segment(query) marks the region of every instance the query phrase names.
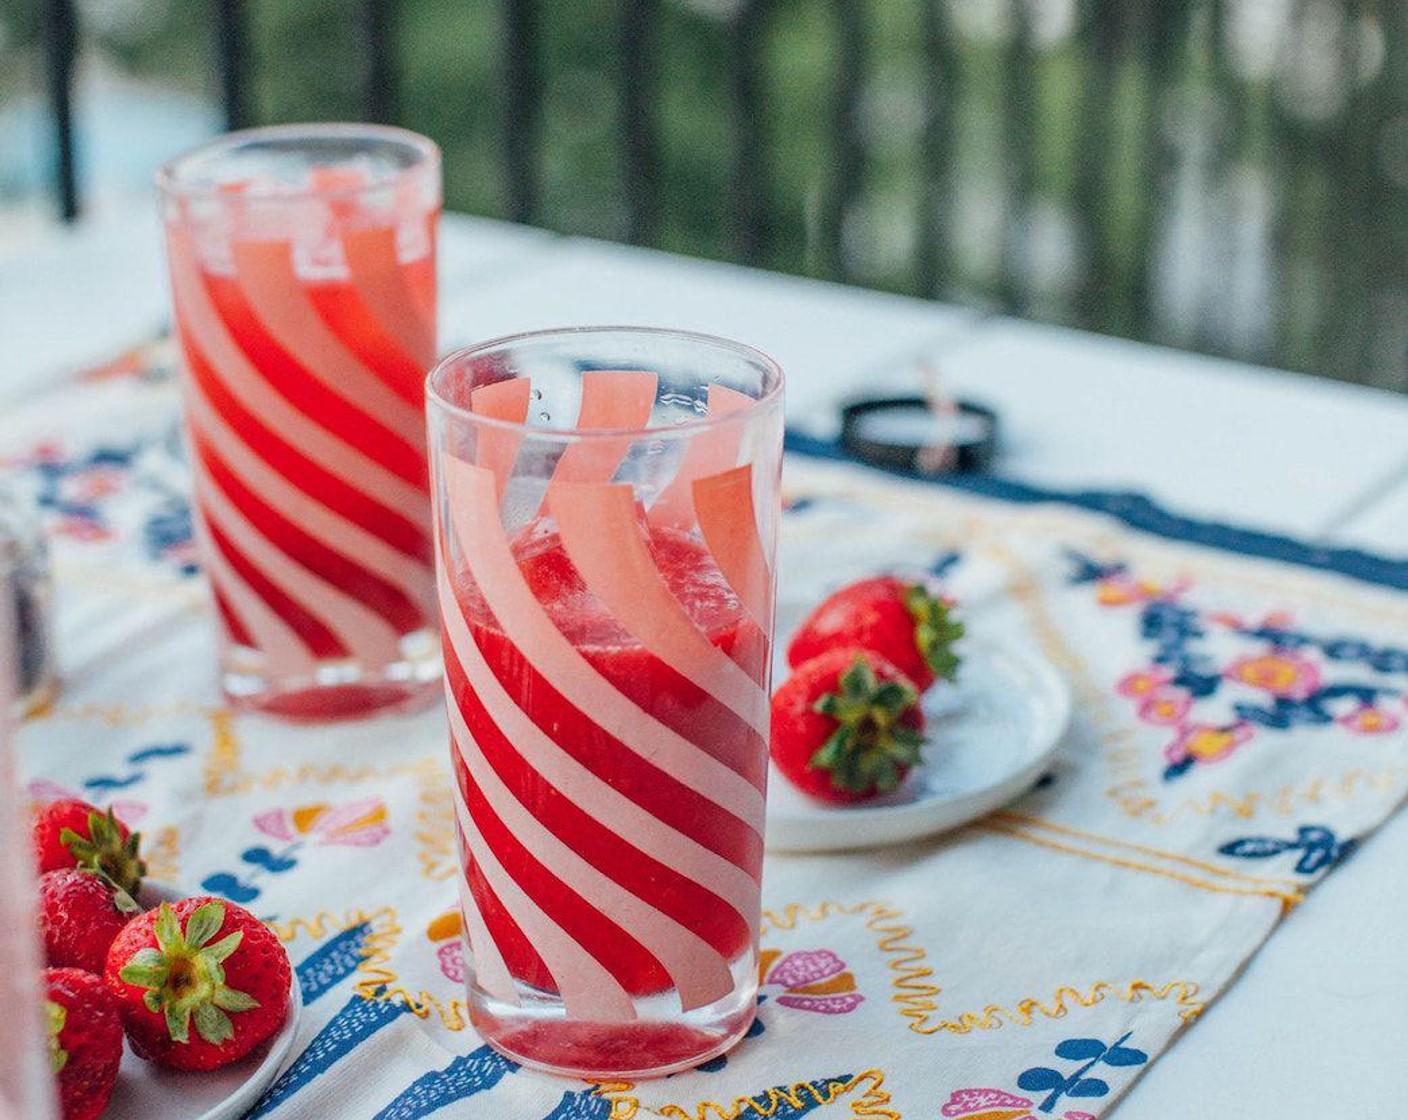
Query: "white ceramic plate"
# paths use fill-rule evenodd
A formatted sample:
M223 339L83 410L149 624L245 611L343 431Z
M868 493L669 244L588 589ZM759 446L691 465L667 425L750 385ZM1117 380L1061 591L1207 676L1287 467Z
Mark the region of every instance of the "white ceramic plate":
M302 1006L300 989L295 975L291 985L289 1017L278 1034L241 1061L212 1072L184 1072L168 1070L137 1058L125 1045L118 1081L102 1120L235 1120L251 1108L274 1080L293 1045ZM176 901L188 895L164 884L145 883L139 901L148 909L164 901Z
M923 763L914 769L898 789L880 798L853 806L831 806L803 795L774 769L770 773L766 840L769 849L785 851L822 851L879 847L952 829L987 813L1025 793L1045 771L1067 727L1072 709L1069 689L1063 677L1035 650L1025 645L977 638L965 638L960 648L964 660L956 685L937 684L924 698L927 741ZM785 662L774 670L780 683Z

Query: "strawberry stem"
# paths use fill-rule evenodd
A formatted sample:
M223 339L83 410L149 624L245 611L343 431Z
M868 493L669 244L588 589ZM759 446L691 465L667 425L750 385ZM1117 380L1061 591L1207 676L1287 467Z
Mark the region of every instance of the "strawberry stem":
M963 623L955 618L953 604L942 597L931 594L924 585L914 584L905 592L905 605L915 621L915 642L921 654L938 679L953 680L962 661L952 646L966 633Z
M118 974L124 982L146 989L142 1002L151 1013L163 1015L169 1036L177 1043L189 1043L192 1022L200 1038L216 1047L234 1036L234 1026L229 1014L250 1010L260 1005L251 995L228 987L223 963L240 947L244 934L238 931L210 943L225 921L225 907L214 900L201 906L188 917L184 931L172 906L163 902L153 926L157 945L137 951Z
M838 727L808 761L812 768L829 771L832 787L854 793L887 792L899 785L906 771L919 762L924 740L922 734L899 719L918 703L918 694L911 685L898 681L880 681L868 660L860 653L837 681L841 691L824 694L814 705L815 711L836 721Z

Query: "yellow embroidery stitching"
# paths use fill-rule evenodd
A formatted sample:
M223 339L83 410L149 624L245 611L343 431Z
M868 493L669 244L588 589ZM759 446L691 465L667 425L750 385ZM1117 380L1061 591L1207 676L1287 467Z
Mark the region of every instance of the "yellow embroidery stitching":
M1110 998L1129 1003L1141 1002L1145 997L1160 1001L1173 998L1179 1009L1179 1017L1185 1022L1192 1022L1206 1007L1206 1001L1199 999L1199 985L1190 981L1175 981L1158 988L1142 980L1135 980L1121 986L1099 980L1085 992L1067 985L1057 988L1049 1005L1036 998L1023 999L1013 1009L992 1003L977 1013L965 1012L952 1019L911 1028L923 1034L949 1033L960 1034L998 1029L1007 1022L1020 1027L1031 1027L1039 1015L1049 1019L1064 1019L1073 1005L1089 1009Z
M68 722L98 722L109 728L136 728L158 719L186 715L208 715L212 709L208 706L192 700L179 700L174 702L135 707L118 702L91 702L75 705L52 703L41 706L27 715L25 722L63 721Z
M660 1116L684 1120L736 1120L746 1115L765 1118L774 1116L783 1109L800 1110L810 1106L828 1106L848 1097L852 1116L901 1120L900 1113L889 1107L891 1096L884 1087L884 1075L879 1069L869 1069L843 1081L828 1081L819 1087L808 1082L798 1082L786 1088L771 1088L759 1097L738 1097L729 1105L714 1101L702 1101L690 1108L669 1104L648 1110ZM617 1104L613 1101L613 1118Z
M425 1019L435 1014L447 1030L459 1033L469 1026L468 1011L465 1001L458 999L444 1000L425 990L414 992L401 983L399 974L390 961L403 931L394 908L387 906L374 911L350 910L339 917L323 911L311 918L295 918L286 923L271 922L270 926L282 941L290 941L301 935L317 941L365 922L370 928L363 950L364 956L357 969L358 978L353 987L355 994L366 1000L399 1000L418 1018Z
M434 883L453 880L459 872L459 862L454 840L455 813L453 795L447 768L438 768L436 775L423 780L419 791L414 838L419 846L417 854L423 876Z
M941 989L927 981L935 972L924 963L928 956L922 947L905 943L914 935L913 927L895 923L904 917L902 911L888 904L872 901L851 904L825 901L811 908L798 904L789 904L779 913L770 909L762 910L762 932L766 933L769 927L779 930L794 930L799 920L820 921L836 915L850 916L868 913L864 925L877 936L877 947L889 957L888 966L893 973L891 1001L898 1005L902 1016L911 1020L910 1028L927 1020L930 1013L938 1010L934 999L941 994Z
M165 825L149 836L144 835L143 852L147 865L147 874L151 880L168 883L174 883L180 880L179 866L180 852L179 834L176 828Z
M1117 847L1182 864L1214 875L1252 884L1275 885L1298 888L1300 883L1290 878L1252 876L1184 855L1125 840L1084 831L1041 818L1000 809L991 815L989 820L1029 826L1113 847Z
M1181 873L1170 869L1091 851L1053 840L1037 836L992 820L983 820L970 825L973 829L1007 836L1021 841L1079 857L1105 863L1126 869L1167 878L1207 891L1248 896L1261 896L1278 899L1286 906L1298 904L1303 897L1299 891L1216 882Z

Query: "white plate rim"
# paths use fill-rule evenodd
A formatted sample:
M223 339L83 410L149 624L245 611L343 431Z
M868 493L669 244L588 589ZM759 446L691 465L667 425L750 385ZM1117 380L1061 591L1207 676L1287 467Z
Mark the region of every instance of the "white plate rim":
M301 988L296 971L290 963L291 974L289 1011L283 1026L268 1042L264 1043L265 1053L263 1059L228 1095L200 1114L180 1118L180 1120L237 1120L254 1105L278 1076L295 1042L303 1007ZM147 910L163 902L176 902L194 895L171 884L149 879L144 881L139 892L139 900ZM124 1049L124 1060L142 1061L131 1054L130 1049ZM200 1077L199 1073L172 1073L180 1077ZM151 1120L167 1120L154 1116Z
M1044 710L1033 739L1036 744L1021 762L980 787L948 796L932 796L897 804L836 806L817 803L779 813L772 803L768 807L766 850L780 854L861 850L893 845L954 830L1023 795L1048 767L1068 732L1074 707L1068 680L1028 641L977 636L964 639L964 644L993 658L1014 661L1041 685L1040 705ZM786 781L773 769L769 781Z

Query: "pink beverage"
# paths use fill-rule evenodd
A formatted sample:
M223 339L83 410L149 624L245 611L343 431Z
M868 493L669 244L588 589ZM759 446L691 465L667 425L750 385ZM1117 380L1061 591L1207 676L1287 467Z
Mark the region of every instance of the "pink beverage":
M19 784L14 739L19 692L18 642L13 614L12 573L8 562L0 552L0 671L0 1008L4 1009L0 1017L0 1120L46 1120L54 1115L50 1064L43 1024L39 949L35 935L33 867L25 798Z
M515 1059L557 1072L592 1078L657 1076L707 1060L740 1038L754 1017L767 755L773 562L781 439L781 372L760 354L721 340L645 330L580 330L524 336L466 351L443 362L428 381L449 712L464 874L462 901L470 952L470 1013L486 1041Z
M438 669L422 385L436 349L435 233L440 200L438 152L427 139L399 130L357 125L321 125L237 132L169 164L160 177L177 329L185 360L186 411L202 557L221 620L223 685L233 703L293 718L330 720L411 704L433 695Z

